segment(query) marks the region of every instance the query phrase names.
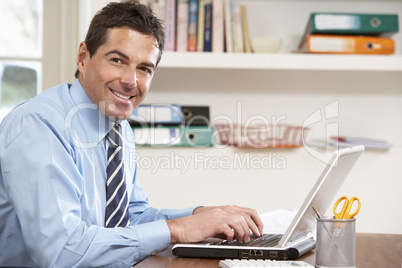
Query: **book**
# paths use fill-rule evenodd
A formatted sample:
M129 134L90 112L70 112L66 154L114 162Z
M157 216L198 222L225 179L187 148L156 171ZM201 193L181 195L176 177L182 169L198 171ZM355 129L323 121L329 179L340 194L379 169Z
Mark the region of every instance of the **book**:
M188 51L193 52L197 51L197 39L198 19L198 0L190 0L189 3L189 12L188 33L188 45L187 49Z
M165 16L166 16L165 20L166 42L165 47L165 51L175 51L176 47L176 0L166 0L166 11Z
M205 0L205 4L204 9L205 9L204 20L204 40L203 51L206 52L211 52L212 50L212 15L213 17L212 10L213 6L212 4L212 0Z
M244 46L243 31L241 13L241 6L237 4L233 5L232 13L232 17L233 23L232 21L233 27L233 51L236 52L244 52Z
M253 52L252 49L250 37L249 32L248 20L247 15L246 6L242 5L240 7L241 11L242 25L243 32L244 48L244 52L249 53Z
M188 43L188 33L189 11L189 0L178 0L177 11L177 27L176 32L177 36L176 45L176 51L182 52L186 52L187 51Z
M223 0L213 0L212 11L213 16L212 17L212 51L215 52L224 52L224 5Z
M165 22L166 16L166 0L157 0L157 10L154 10L155 13L158 18L163 22Z
M225 35L225 51L230 53L233 52L233 39L232 20L232 15L231 17L232 9L232 2L229 0L224 0L224 15Z
M329 13L322 12L318 13L311 13L306 26L305 31L301 39L299 47L306 37L311 34L333 34L366 35L377 35L388 36L399 31L398 20L398 14L376 14L354 13Z
M199 0L198 14L198 18L197 43L197 51L202 52L204 51L204 32L205 8L205 0Z
M395 43L393 39L389 38L370 36L337 35L325 35L314 34L307 36L298 51L298 52L317 53L344 54L393 54L395 51Z

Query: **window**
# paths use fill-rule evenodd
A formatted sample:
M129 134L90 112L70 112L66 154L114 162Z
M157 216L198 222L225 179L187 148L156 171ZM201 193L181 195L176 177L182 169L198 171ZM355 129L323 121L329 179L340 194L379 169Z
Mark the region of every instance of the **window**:
M37 95L40 90L41 64L37 62L11 61L0 61L0 93L1 91L0 100L0 122L8 112L16 105Z
M42 52L43 12L43 0L1 0L0 3L0 122L9 111L16 105L36 95L41 91L42 67Z

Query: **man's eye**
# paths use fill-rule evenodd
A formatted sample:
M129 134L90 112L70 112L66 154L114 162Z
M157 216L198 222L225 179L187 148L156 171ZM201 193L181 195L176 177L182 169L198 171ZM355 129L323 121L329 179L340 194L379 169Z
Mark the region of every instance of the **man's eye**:
M122 63L121 59L117 58L112 58L111 61L115 63L120 63L118 64Z
M152 73L151 69L144 67L143 67L140 69L144 72L152 74L150 73Z

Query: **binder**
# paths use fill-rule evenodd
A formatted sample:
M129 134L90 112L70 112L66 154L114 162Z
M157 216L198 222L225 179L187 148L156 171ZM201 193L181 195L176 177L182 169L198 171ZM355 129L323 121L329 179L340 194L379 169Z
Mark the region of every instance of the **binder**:
M127 120L133 126L166 124L167 125L176 125L181 124L183 120L182 113L180 105L164 104L155 104L149 105L143 104L138 107L129 117Z
M214 145L215 141L214 128L211 126L162 126L158 127L132 127L135 137L135 141L137 145L157 146L164 147L174 146L191 147L210 147Z
M209 106L181 106L181 110L183 119L185 125L194 126L208 126L210 123L210 113Z
M377 35L385 33L395 33L399 31L398 20L398 14L376 14L354 13L323 13L311 13L307 28L312 33L341 34L352 34L373 35Z
M318 53L341 54L393 54L395 51L395 44L394 40L390 38L386 38L371 36L362 36L340 35L322 35L314 34L306 37L302 45L297 52Z
M397 14L376 14L354 13L329 13L321 12L319 13L311 13L304 33L301 39L299 46L300 47L307 36L311 34L318 34L361 35L373 35L390 37L390 35L399 31L398 16Z

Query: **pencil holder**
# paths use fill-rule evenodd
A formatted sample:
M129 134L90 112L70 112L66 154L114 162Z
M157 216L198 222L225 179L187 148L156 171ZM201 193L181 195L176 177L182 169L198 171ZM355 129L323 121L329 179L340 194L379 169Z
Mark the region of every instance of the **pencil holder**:
M349 219L322 218L317 220L317 230L316 253L316 267L355 267L355 224L356 220L355 218Z

